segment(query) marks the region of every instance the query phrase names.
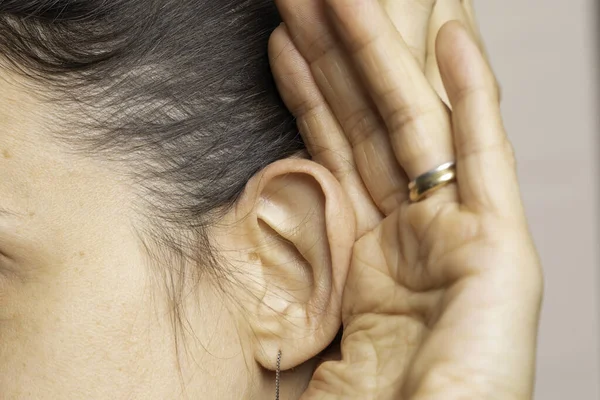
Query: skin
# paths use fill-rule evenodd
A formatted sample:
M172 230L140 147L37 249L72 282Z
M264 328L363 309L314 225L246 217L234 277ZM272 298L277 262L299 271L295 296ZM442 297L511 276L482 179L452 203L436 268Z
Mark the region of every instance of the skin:
M457 22L445 24L438 35L435 52L452 113L446 107L423 73L424 63L407 44L381 6L372 0L329 0L323 3L306 1L300 18L297 3L282 0L279 7L286 22L274 35L271 46L278 83L289 107L294 111L313 157L334 172L353 201L358 229L342 305L344 332L340 359L323 362L316 371L302 399L532 399L536 340L542 289L541 267L527 227L518 187L513 153L502 125L497 82L470 31ZM407 182L450 160L456 160L458 182L440 189L419 203L408 201ZM307 28L303 21L310 18L321 21L319 32Z
M35 86L4 67L0 70L0 373L2 399L176 399L180 398L261 399L273 396L276 354L282 350L282 398L385 398L395 392L425 398L430 386L467 390L460 372L478 370L478 390L508 386L515 393L526 393L529 388L538 295L534 253L521 214L512 214L519 204L502 175L495 176L495 198L512 200L502 219L490 210L463 208L475 227L495 227L497 236L483 236L477 242L464 235L463 214L456 213L455 187L436 195L452 218L435 230L439 236L419 242L412 231L400 234L399 226L427 226L438 200L410 208L400 195L387 202L371 198L376 189L384 193L435 161L449 149L428 149L433 159L399 168L386 131L379 138L384 164L365 152L363 161L355 159L343 128L303 130L309 116L299 115L301 127L315 160L291 159L274 163L249 181L241 200L212 228L211 235L221 255L227 258L226 276L234 277L235 285L203 275L199 285L186 281L181 308L189 334L180 337L172 328L173 308L165 289L164 272L181 266L170 253L151 260L143 243L144 209L128 168L72 153L52 140L53 116L63 112L36 95ZM432 2L404 1L405 7L384 3L400 35L406 37L413 51L407 51L400 37L385 45L402 52L402 62L415 63L414 78L425 69L438 96L424 85L409 87L408 98L445 97L431 60L431 32L456 15L468 15L468 4L442 12ZM384 253L391 257L428 250L428 243L447 243L446 238L465 238L460 258L449 260L434 274L408 274L416 265L360 265L360 259L377 260ZM309 57L279 29L271 42L272 53L280 43L296 52L287 52L274 64L278 77L311 72L293 60ZM318 365L317 356L332 342L342 322L346 330L343 359ZM359 30L367 28L338 2L326 4ZM299 14L290 16L291 0L277 2L290 28ZM366 102L373 87L357 85L351 97ZM302 82L310 96L327 93L310 79ZM483 121L497 122L494 104L480 110ZM502 157L494 152L478 162L500 166L505 170ZM300 93L281 88L294 112L294 101L304 101ZM471 353L464 349L465 326L476 340ZM449 99L470 81L464 77L448 90ZM344 171L330 148L352 163ZM465 280L465 268L485 264L484 274L478 269ZM322 15L307 1L309 17L321 21ZM464 111L455 119L465 126L473 122ZM337 116L338 110L321 115L323 124ZM513 356L502 370L490 368L506 362L507 348ZM181 267L191 272L205 267L187 263ZM371 182L384 171L391 180ZM501 246L493 238L515 237ZM448 49L458 45L450 30ZM440 135L439 142L450 147L451 140ZM453 335L434 335L436 327ZM392 297L400 300L395 305L383 304ZM385 229L386 242L375 241ZM477 57L465 47L463 57ZM524 316L508 321L497 316ZM334 28L320 21L319 30ZM318 145L326 149L319 155L313 151ZM373 297L367 294L386 292L390 295ZM372 26L390 26L371 19ZM460 374L450 377L445 366ZM404 107L400 100L388 107ZM373 361L372 354L388 354ZM532 294L525 296L525 282ZM460 282L453 291L450 282Z
M114 166L70 154L50 140L46 115L55 112L27 92L17 77L3 69L0 84L0 130L1 208L7 211L0 216L0 385L4 399L127 398L170 398L181 391L166 299L153 275L145 254L133 231L136 213L130 206L136 201L132 186L123 172L115 170ZM215 311L214 296L201 297L205 305L203 316ZM228 334L221 344L235 350L237 343ZM224 320L219 328L231 333L231 322ZM199 324L198 335L203 339L209 330ZM243 389L245 382L232 379L231 383ZM211 390L226 390L214 383ZM184 359L184 377L189 373ZM193 356L202 357L202 352L194 352ZM233 351L228 354L235 358L239 356Z

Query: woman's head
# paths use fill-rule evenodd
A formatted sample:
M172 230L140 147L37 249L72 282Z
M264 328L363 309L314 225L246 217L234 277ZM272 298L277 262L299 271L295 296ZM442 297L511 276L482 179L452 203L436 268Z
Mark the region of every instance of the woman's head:
M267 39L279 20L272 0L113 0L0 0L0 389L9 398L145 398L262 398L272 387L259 365L273 369L278 349L283 351L282 367L304 366L290 375L291 387L300 390L311 372L312 358L330 343L339 328L339 306L353 232L338 228L352 219L336 181L327 171L305 159L294 121L282 105L272 81L267 54Z

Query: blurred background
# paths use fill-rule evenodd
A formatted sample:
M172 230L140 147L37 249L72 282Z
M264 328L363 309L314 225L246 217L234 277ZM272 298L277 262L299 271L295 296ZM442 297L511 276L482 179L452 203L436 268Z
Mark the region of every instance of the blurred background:
M537 400L600 400L599 336L600 266L599 250L600 204L599 143L600 121L600 30L596 24L600 18L600 0L475 0L476 9L489 54L503 90L503 104L506 126L516 150L523 193L533 233L542 258L546 279L546 292L542 318L538 357Z

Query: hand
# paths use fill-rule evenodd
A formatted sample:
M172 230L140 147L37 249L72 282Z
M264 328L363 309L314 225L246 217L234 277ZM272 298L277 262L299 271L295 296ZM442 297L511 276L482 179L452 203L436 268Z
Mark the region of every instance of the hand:
M467 32L457 23L446 24L438 35L436 51L442 78L452 109L451 114L427 81L420 65L377 0L280 0L278 4L286 25L275 31L271 43L273 69L285 101L298 119L299 128L313 157L334 173L353 201L359 230L343 300L342 360L323 362L316 371L302 399L530 399L533 388L535 346L542 287L539 261L529 234L519 194L512 151L501 122L496 81L479 48ZM458 184L447 186L421 202L412 203L407 200L407 182L449 160L456 160Z
M435 51L435 40L440 28L447 22L454 20L459 21L466 27L483 50L483 45L475 16L473 0L378 0L384 8L409 49L425 73L429 82L446 105L450 106L448 99L440 74Z

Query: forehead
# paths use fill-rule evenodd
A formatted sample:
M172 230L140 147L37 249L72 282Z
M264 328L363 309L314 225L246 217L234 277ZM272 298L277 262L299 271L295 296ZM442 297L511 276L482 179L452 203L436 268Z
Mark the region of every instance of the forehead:
M4 194L0 200L0 209L11 210L18 214L24 213L27 208L27 200L33 200L32 191L39 184L41 179L47 179L51 172L48 167L60 168L60 151L50 142L43 116L48 113L43 103L35 98L22 79L4 69L0 69L0 193Z
M23 84L15 75L0 69L0 244L12 239L11 246L17 243L21 246L25 243L55 243L60 238L67 240L79 232L88 237L86 230L104 231L110 228L105 224L115 215L124 215L125 206L131 203L132 198L129 184L114 172L107 163L67 151L52 135L53 113L61 112L32 94L32 85ZM73 137L76 141L77 132L73 132Z

